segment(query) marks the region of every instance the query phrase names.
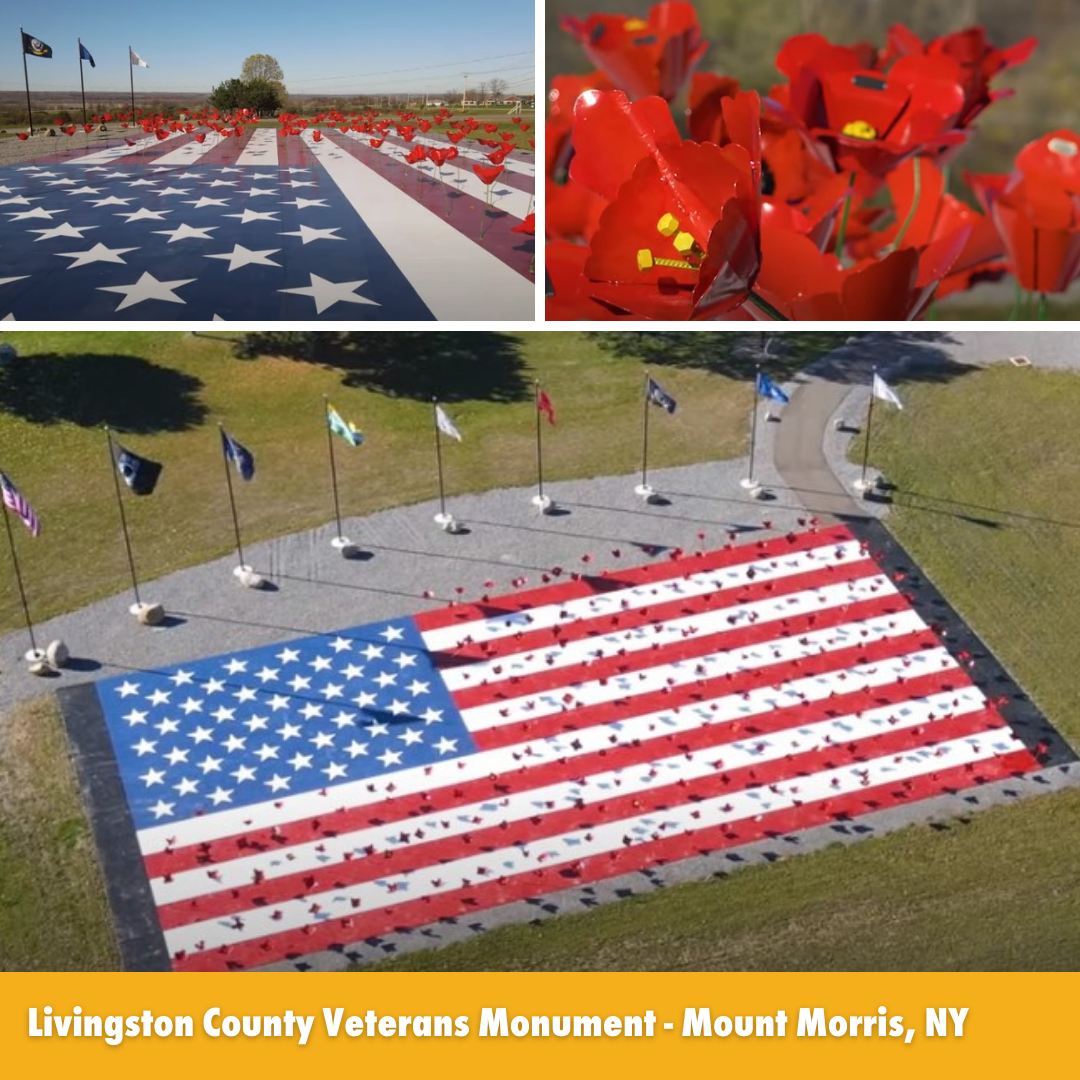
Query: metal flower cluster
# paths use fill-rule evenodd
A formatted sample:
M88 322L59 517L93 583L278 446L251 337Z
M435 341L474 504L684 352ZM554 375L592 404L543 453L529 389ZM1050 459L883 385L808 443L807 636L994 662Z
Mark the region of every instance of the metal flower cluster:
M884 47L835 45L817 33L789 37L775 59L784 80L764 98L721 75L694 72L706 52L693 3L667 0L652 7L647 19L605 14L562 21L597 69L587 76L555 76L549 92L546 149L547 318L553 320L905 320L921 318L933 299L1014 273L1019 288L1041 296L1062 291L1080 274L1080 135L1056 131L1022 149L1009 176L964 175L978 206L948 193L948 170L983 110L1011 92L991 88L997 75L1028 60L1038 43L1031 38L1004 49L993 46L980 26L925 42L901 25L890 28ZM688 87L684 138L670 103Z

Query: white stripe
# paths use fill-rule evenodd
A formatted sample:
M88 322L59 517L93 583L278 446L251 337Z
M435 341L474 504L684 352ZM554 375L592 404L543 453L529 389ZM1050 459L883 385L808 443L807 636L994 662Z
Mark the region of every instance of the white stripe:
M777 664L816 657L843 649L866 646L926 629L924 622L913 609L791 637L773 639L765 642L611 676L558 687L515 698L511 687L506 697L460 710L467 727L473 732L523 721L532 721L571 710L614 702L623 699L693 684L701 680L732 676ZM827 681L836 693L844 692L849 677L845 669L828 671L817 677Z
M479 643L510 636L522 631L540 630L582 619L708 594L721 589L779 580L797 574L844 565L867 558L856 540L767 558L750 556L746 561L686 575L586 596L564 602L541 605L513 614L458 623L424 631L423 639L429 651L438 652L454 648L467 639Z
M528 280L433 213L420 206L397 187L330 141L316 142L308 130L302 135L303 140L437 320L534 320L534 287Z
M235 164L239 166L256 165L276 168L279 164L278 149L278 135L276 129L267 129L263 128L255 130Z
M217 132L212 131L206 134L205 142L200 143L193 138L190 142L154 160L155 166L181 166L195 163L206 153L224 140L223 136Z
M834 690L827 678L811 676L787 683L781 691L767 686L742 694L726 695L676 709L658 710L608 724L597 725L399 771L334 787L325 794L313 791L145 828L137 833L141 851L146 855L201 842L209 836L230 836L250 831L252 820L267 828L312 818L338 808L376 806L391 794L402 797L575 755L611 748L613 736L621 743L693 730L705 723L742 722L785 707L825 700ZM900 676L909 679L919 674L953 668L962 684L957 690L926 697L934 711L947 708L953 702L984 701L983 695L967 679L945 648L934 648L889 661L849 667L845 692L889 686ZM892 711L898 715L918 706L918 700L893 705Z
M601 658L638 652L750 626L798 617L897 593L895 587L883 574L815 589L771 596L766 599L675 618L655 624L649 623L561 643L555 642L549 647L533 647L520 652L443 670L440 675L451 692L462 689L592 662Z
M816 751L977 711L986 705L982 694L975 692L953 707L953 694L940 694L902 710L889 706L711 747L592 774L583 782L570 780L373 826L213 864L215 879L208 879L205 865L171 874L168 882L158 877L150 882L157 905L171 903L252 884L257 870L265 881L311 871L323 871L351 856L366 857L365 849L374 848L376 854L410 847L401 834L437 841L506 823L516 823L537 815L637 794L666 785L780 760L788 755ZM511 770L513 763L507 760L502 767ZM504 750L498 756L510 758Z
M449 188L466 193L481 201L487 202L486 187L471 168L458 167L452 161L438 168L430 161L411 163L405 161L402 155L404 148L385 145L376 151L379 155L392 157L398 164L417 171L431 179L437 179ZM497 182L492 185L491 193L493 210L506 212L520 221L532 210L533 194ZM347 136L362 142L364 138L350 131Z
M522 159L514 158L511 153L503 162L507 170L534 178L536 174L535 164ZM460 156L490 164L485 152L468 146L463 141L456 144ZM417 134L412 142L444 149L456 145L451 142ZM410 145L396 136L389 135L386 137L399 147ZM348 131L349 135L363 141L371 137Z
M86 165L105 164L128 155L134 154L151 146L157 146L183 135L183 131L169 133L168 139L158 140L155 136L137 139L132 146L124 145L116 146L86 155L66 159L59 164L68 165Z
M358 916L424 896L429 897L504 877L542 870L550 872L563 865L662 839L761 816L819 800L834 799L882 784L894 784L960 765L979 762L1023 749L1023 745L1004 728L897 755L890 755L785 781L774 785L716 797L630 818L601 823L555 837L546 837L525 848L513 847L487 852L440 865L384 877L342 889L312 893L296 899L244 911L242 929L234 929L232 916L208 919L164 932L168 952L207 950L349 916ZM547 887L563 887L563 879L552 873ZM422 878L422 889L411 888L414 877ZM314 904L322 908L318 916L311 915Z

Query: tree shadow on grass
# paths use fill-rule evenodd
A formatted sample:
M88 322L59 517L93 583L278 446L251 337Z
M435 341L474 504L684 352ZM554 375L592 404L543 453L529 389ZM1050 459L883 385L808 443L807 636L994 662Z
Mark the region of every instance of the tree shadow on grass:
M509 335L496 332L411 331L313 332L250 334L243 337L251 355L276 355L342 370L342 381L345 386L366 388L391 396L427 400L434 396L449 402L468 399L510 402L524 399L531 393L518 340Z
M202 423L208 411L197 397L204 383L195 376L153 364L137 356L110 354L65 355L40 354L23 356L0 369L0 409L38 424L72 423L84 427L108 425L122 431L143 434L190 429Z
M756 331L723 333L675 331L617 331L593 332L591 336L612 355L639 359L646 364L702 368L731 378L752 379L757 363L774 379L789 379L810 364L831 357L814 370L835 382L863 382L872 363L883 369L903 361L905 381L945 381L973 369L952 359L944 347L955 339L948 331L842 332L792 330L781 332Z

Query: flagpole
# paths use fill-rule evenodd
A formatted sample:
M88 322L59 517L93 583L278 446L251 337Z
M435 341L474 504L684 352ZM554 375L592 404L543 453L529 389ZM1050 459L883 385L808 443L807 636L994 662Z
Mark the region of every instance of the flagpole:
M641 490L647 490L647 466L649 423L649 407L650 403L648 391L649 381L649 372L646 370L645 377L643 403L643 436L642 467Z
M440 514L440 519L446 519L445 496L440 434L437 411L438 405L437 400L434 396L432 400L433 412L433 419L435 430L435 443L439 486Z
M225 470L231 510L240 568L244 567L245 563L241 540L240 530L234 496L234 492L231 477L230 461L229 456L223 453L223 461ZM221 441L224 446L224 438L223 425L219 423L219 432L221 432Z
M105 430L109 455L111 470L113 477L126 552L132 581L136 605L141 605L141 600L138 581L131 547L123 501L119 483L118 472L110 429L106 426Z
M83 121L84 127L87 122L87 117L85 97L85 91L83 70L82 63L82 49L81 38L78 39L79 49L79 59L80 81L82 103Z
M34 132L32 120L32 110L28 79L28 75L25 44L23 36L25 32L20 26L20 40L24 69L24 74L28 111L29 134L32 136Z
M335 517L337 528L337 538L341 538L343 534L340 511L333 437L328 418L329 403L328 398L324 394L324 422L326 426L334 505Z
M868 410L861 475L858 487L862 490L866 490L867 485L866 480L870 442L872 418L874 403L873 382L876 375L876 366L873 366L871 374L871 392Z
M132 56L133 50L129 44L129 71L131 90L131 123L134 124L135 104L133 76L133 71L134 65L132 61Z
M538 486L537 505L543 509L544 503L542 452L542 431L540 406L540 384L537 379L534 389L536 421L536 451Z
M13 535L10 522L10 511L4 506L3 511L9 545L14 569L32 651L35 655L38 651L20 569Z
M756 438L757 415L758 405L757 399L758 395L757 387L761 369L758 363L755 367L755 374L752 389L751 438L749 458L748 479L753 482Z

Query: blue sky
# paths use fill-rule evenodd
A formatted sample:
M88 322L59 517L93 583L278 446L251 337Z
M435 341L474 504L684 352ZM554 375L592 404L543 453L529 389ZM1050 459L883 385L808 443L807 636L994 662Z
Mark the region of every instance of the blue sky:
M43 5L9 0L0 9L0 90L23 88L20 26L52 47L53 59L27 58L31 90L78 90L77 37L81 37L96 60L96 70L84 64L87 94L128 88L127 50L129 43L151 66L135 72L136 93L208 92L213 84L238 75L244 58L253 53L269 53L281 63L287 88L294 93L336 93L425 90L438 94L462 84L462 72L468 71L470 86L493 77L504 78L515 92L531 92L534 84L535 8L532 0L293 0L183 0L179 3L142 0L51 0Z

